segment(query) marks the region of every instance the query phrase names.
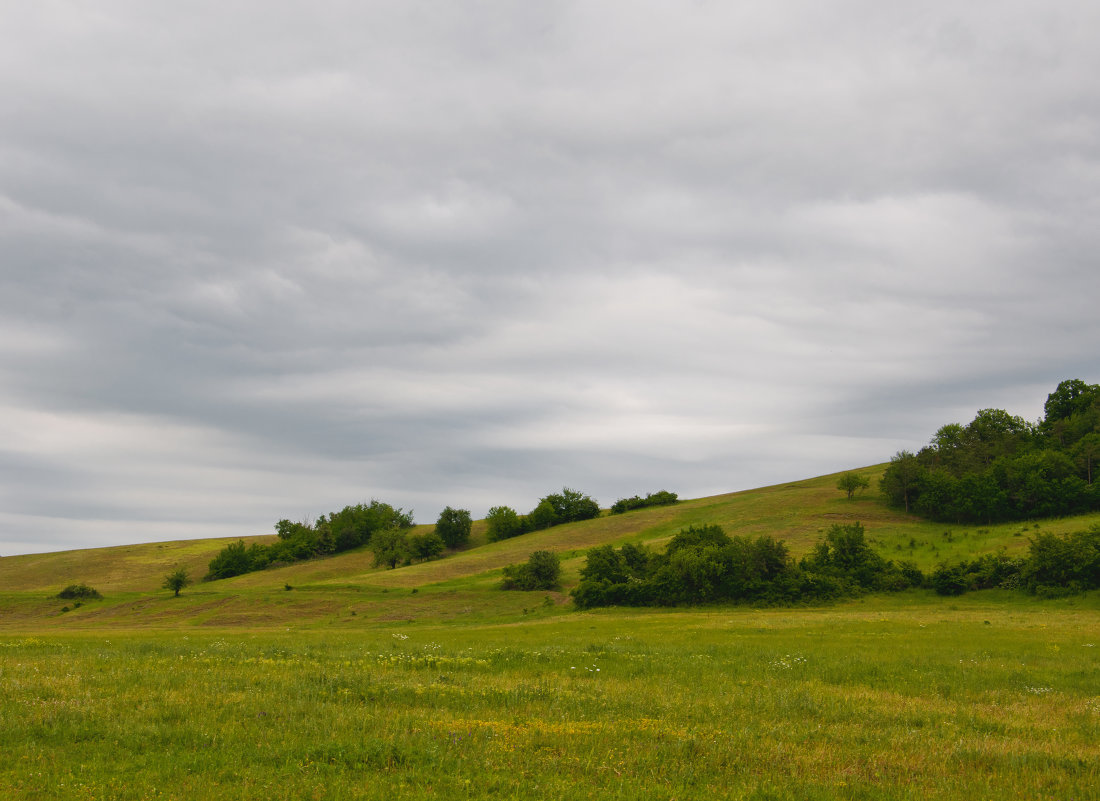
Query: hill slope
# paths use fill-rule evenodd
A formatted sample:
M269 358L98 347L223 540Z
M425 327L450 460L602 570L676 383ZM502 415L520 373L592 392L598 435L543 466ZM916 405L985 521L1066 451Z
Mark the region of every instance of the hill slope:
M835 486L839 473L807 480L698 499L560 526L496 543L485 543L484 522L475 525L470 548L442 559L391 570L375 568L371 552L363 550L189 587L179 599L160 589L165 575L180 566L199 579L210 561L231 539L179 541L0 558L0 626L18 628L50 617L57 626L248 625L317 624L364 619L386 619L517 614L532 602L530 594L495 592L501 567L523 561L533 550L550 549L562 555L566 589L575 582L587 548L603 544L633 542L658 546L688 525L718 524L732 535L769 535L785 541L796 556L807 552L832 523L862 522L872 543L888 558L912 560L925 570L938 562L999 550L1024 551L1029 536L1040 529L1057 533L1084 528L1100 519L1100 515L1023 524L950 528L887 508L875 488L849 501ZM108 597L67 612L53 595L69 584L82 582L94 587ZM884 464L853 471L867 476L876 488ZM559 592L550 601L563 605L567 597Z

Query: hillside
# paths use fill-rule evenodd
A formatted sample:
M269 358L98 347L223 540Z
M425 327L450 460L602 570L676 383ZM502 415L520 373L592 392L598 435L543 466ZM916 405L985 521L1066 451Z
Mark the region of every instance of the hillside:
M566 592L576 581L587 547L630 542L659 545L688 525L718 524L732 535L769 535L785 541L796 556L806 553L832 523L862 522L873 545L887 558L912 560L924 570L941 561L996 551L1023 552L1030 536L1040 530L1058 533L1085 528L1100 519L1100 514L1030 523L952 527L906 515L886 506L876 487L885 464L855 470L870 479L873 488L849 501L836 487L837 474L746 491L683 501L674 506L649 508L561 526L494 543L485 543L484 523L475 524L470 548L444 558L391 570L375 568L371 552L361 549L327 558L191 586L177 599L161 588L165 574L181 566L197 579L205 574L208 562L231 540L178 541L0 558L0 602L5 611L0 626L14 629L45 622L61 627L191 625L317 625L368 620L443 618L465 615L505 617L530 611L532 594L496 592L500 567L525 560L533 550L550 549L562 555ZM106 598L62 613L63 602L51 597L67 585L82 582L98 589ZM550 598L559 609L568 602L564 592ZM543 593L533 594L548 608Z

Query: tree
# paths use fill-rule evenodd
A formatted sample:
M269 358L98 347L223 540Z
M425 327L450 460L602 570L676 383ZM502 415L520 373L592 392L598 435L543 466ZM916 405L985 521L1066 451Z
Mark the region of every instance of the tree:
M411 557L420 560L428 560L439 556L445 548L445 544L441 536L435 531L431 531L421 534L407 536L408 551Z
M471 514L469 510L452 508L448 506L441 512L437 521L435 531L442 539L445 545L450 548L457 548L466 543L470 536L472 525Z
M525 533L525 522L511 507L505 506L491 507L486 515L487 531L487 538L491 542L509 538Z
M842 491L846 492L848 501L851 501L855 493L868 488L870 484L869 478L851 472L845 472L837 482L837 488Z
M182 589L190 584L191 580L188 575L186 569L180 568L165 576L162 588L174 591L174 596L178 597Z
M1088 484L1093 484L1093 469L1094 465L1100 457L1100 434L1090 433L1081 438L1076 444L1073 450L1077 463L1085 470Z
M391 528L376 532L372 535L369 546L375 557L375 565L384 565L390 569L394 569L400 563L409 558L408 540L406 530Z
M909 512L910 500L914 492L922 469L916 456L907 450L901 450L893 457L880 483L881 489L893 503L903 505L907 514Z

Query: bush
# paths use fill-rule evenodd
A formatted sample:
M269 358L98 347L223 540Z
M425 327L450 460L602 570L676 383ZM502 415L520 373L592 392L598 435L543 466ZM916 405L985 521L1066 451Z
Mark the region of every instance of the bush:
M69 585L58 593L56 597L60 599L101 599L102 595L95 589L82 583Z
M511 590L551 590L559 587L561 569L559 556L555 553L547 550L540 550L532 553L526 563L519 565L510 565L504 568L504 578L502 582L502 589Z

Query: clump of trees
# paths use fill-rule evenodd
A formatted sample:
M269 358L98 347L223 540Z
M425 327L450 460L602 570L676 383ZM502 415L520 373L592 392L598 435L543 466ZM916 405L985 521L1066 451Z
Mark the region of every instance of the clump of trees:
M678 502L678 495L673 492L663 490L653 493L647 493L644 498L637 495L617 500L610 508L611 514L621 514L635 509L653 506L673 505Z
M506 590L551 590L559 588L561 570L560 559L556 553L548 550L539 550L530 554L527 562L517 565L509 565L503 569L504 576L501 587Z
M413 527L412 511L408 512L373 499L370 503L344 507L341 511L319 517L314 524L283 519L274 526L279 541L269 544L254 543L246 547L242 539L225 547L210 563L204 581L215 580L350 550L369 544L379 532L394 530L402 531Z
M781 604L830 599L875 590L898 590L922 584L924 576L914 565L886 560L869 546L861 523L833 525L811 553L797 563L784 543L766 535L755 538L728 536L720 526L688 527L674 536L662 554L639 545L603 546L589 550L579 585L571 594L579 608L611 605L652 606L694 604L725 601L748 603Z
M490 508L486 516L487 530L487 539L491 542L505 539L562 524L595 518L600 514L599 504L589 496L564 486L560 493L552 493L541 499L536 507L526 515L519 515L514 508L506 506L497 506Z
M890 504L938 521L965 522L993 522L1078 514L1100 509L1100 482L1095 481L1100 453L1100 386L1075 379L1061 382L1044 404L1044 418L1034 425L1001 409L981 409L968 425L944 424L927 445L915 454L905 450L894 455L879 485Z

